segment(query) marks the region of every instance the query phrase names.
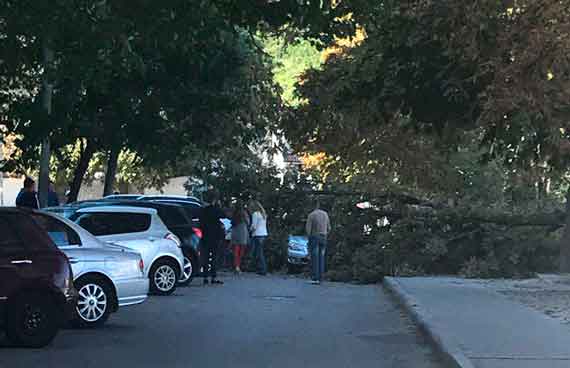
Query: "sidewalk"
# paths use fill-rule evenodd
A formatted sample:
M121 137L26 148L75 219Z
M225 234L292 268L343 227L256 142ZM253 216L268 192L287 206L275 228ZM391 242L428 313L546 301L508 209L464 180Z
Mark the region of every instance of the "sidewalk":
M424 278L385 278L384 284L399 300L453 367L476 368L570 368L570 325L564 325L560 322L474 283L456 278L436 277Z

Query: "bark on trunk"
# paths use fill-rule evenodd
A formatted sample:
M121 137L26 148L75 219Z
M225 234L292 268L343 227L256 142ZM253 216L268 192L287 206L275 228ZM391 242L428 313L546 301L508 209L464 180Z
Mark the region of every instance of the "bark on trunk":
M52 101L53 87L49 79L50 77L54 56L53 50L49 46L48 41L44 40L43 49L43 62L44 68L42 92L42 105L44 112L48 117L51 116L52 110ZM42 140L41 149L39 184L38 190L40 207L46 207L48 202L49 180L49 170L51 151L50 147L49 132L48 135Z
M51 153L50 142L49 137L45 137L42 142L41 147L40 168L38 189L40 209L47 207L48 203L49 181L50 181L49 174L49 168Z
M563 235L560 244L560 273L570 273L570 187L566 194L566 223Z
M107 165L107 172L106 170L104 189L103 196L111 195L113 193L118 162L118 158L120 151L120 147L113 147L110 152Z
M69 203L77 201L78 197L81 187L83 179L88 169L91 160L96 150L94 142L88 139L86 145L82 151L77 165L74 172L73 180L70 186L70 190L67 201Z

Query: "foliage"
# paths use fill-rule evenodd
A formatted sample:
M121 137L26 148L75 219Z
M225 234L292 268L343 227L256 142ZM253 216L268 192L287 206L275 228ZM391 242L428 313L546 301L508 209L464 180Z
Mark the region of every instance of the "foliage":
M4 50L0 64L0 110L3 134L16 134L20 155L13 157L5 171L28 171L36 165L40 140L48 134L55 152L75 144L77 140L86 140L100 152L123 150L136 154L138 162L151 170L167 166L175 170L180 157L194 151L207 151L211 154L228 146L238 144L243 147L265 135L268 128L279 123L279 90L273 82L269 65L254 34L258 30L275 34L283 32L289 37L320 36L321 42L327 42L336 33L351 32L343 23L335 20L346 11L329 1L322 2L288 1L263 3L214 1L210 2L173 1L168 4L143 0L134 3L100 1L95 3L63 0L56 3L5 0L0 11L0 50ZM43 79L54 85L53 112L49 118L40 107L39 95ZM55 61L47 66L41 56L46 50L53 50ZM91 155L82 155L77 168L84 166ZM84 176L82 170L75 170L76 175Z
M356 203L362 200L357 196L338 196L333 193L324 197L333 225L333 231L330 236L327 257L327 278L336 281L353 281L361 283L375 283L385 275L407 276L432 274L457 274L469 277L526 277L538 272L553 272L557 267L557 242L561 236L556 226L511 226L483 222L476 218L466 217L467 209L457 208L450 210L429 208L429 211L410 211L397 200L367 197L372 206L367 209L356 208ZM305 217L312 209L311 202L314 195L300 188L294 191L279 191L265 194L260 198L269 211L270 239L265 250L273 271L285 267L287 234L304 234L303 226Z
M438 2L350 1L343 4L351 10L352 20L363 27L366 36L363 41L329 57L321 69L309 71L298 85L299 97L309 102L299 108L296 116L287 121L286 132L298 151L325 152L335 160L339 179L348 180L355 176L366 176L376 184L388 185L395 182L403 189L422 189L433 192L455 193L449 188L440 188L440 179L448 169L448 155L473 143L486 146L480 153L482 159L501 158L515 170L532 172L535 177L548 175L550 168L564 165L568 103L568 65L566 52L570 38L567 26L568 9L557 0L510 2L480 1L475 4L458 1Z
M300 77L309 69L318 69L321 63L321 54L318 49L307 40L302 40L292 44L287 44L283 38L268 37L264 42L265 49L272 57L274 64L273 72L275 76L274 80L283 89L282 98L289 106L297 106L301 101L295 94L295 84L300 81Z
M252 198L263 196L279 187L280 183L277 170L273 167L263 163L261 158L254 152L248 148L236 147L228 147L214 155L204 154L200 156L196 155L190 160L183 162L190 177L186 185L187 192L198 196L203 187L214 188L223 194L223 200L230 205L237 200L246 201Z

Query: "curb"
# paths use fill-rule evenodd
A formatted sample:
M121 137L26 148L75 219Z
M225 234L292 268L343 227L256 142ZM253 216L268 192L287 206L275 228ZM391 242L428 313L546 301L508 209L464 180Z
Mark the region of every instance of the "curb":
M398 282L396 278L390 277L384 277L383 282L384 287L389 291L410 316L420 329L424 333L441 356L447 366L455 368L475 368L472 362L464 353L457 344L453 342L451 338L443 335L438 329L428 313L422 309L420 304L416 301L414 297L407 292L402 285Z

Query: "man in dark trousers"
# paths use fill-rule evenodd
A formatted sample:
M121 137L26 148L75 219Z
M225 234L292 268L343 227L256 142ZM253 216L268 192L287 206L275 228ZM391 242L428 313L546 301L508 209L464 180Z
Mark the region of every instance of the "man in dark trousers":
M27 176L24 181L24 186L19 193L16 200L16 206L19 207L35 209L39 209L39 202L37 196L35 185L35 181Z
M203 236L200 248L200 253L203 281L206 286L209 283L208 278L209 276L212 284L223 284L223 282L217 279L216 268L217 253L220 245L225 236L225 232L223 224L220 220L226 216L220 207L219 196L218 192L211 192L209 196L209 205L204 208L201 213L200 220Z

